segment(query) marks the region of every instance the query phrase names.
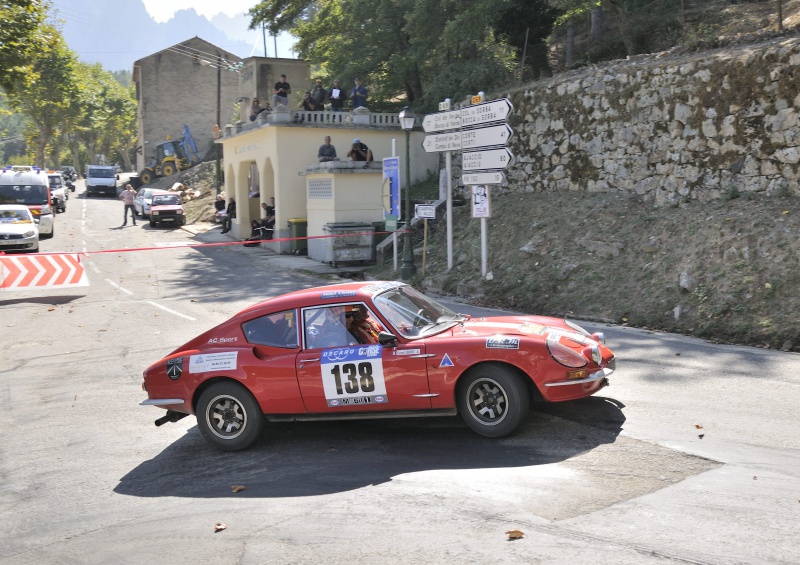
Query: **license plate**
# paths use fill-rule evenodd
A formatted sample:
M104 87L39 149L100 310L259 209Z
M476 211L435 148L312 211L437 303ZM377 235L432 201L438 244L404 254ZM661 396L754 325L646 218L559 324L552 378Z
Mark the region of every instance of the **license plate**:
M174 220L174 218L163 218L162 221L167 222L173 222Z

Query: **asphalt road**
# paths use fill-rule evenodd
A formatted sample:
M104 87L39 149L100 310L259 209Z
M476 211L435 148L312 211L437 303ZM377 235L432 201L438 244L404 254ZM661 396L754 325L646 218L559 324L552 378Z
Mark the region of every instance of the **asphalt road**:
M141 406L141 371L176 346L258 300L301 287L329 283L306 272L277 269L275 260L257 248L185 246L205 239L180 230L152 229L145 222L121 228L122 203L112 198L83 198L81 184L57 219L55 238L42 241L42 251L85 252L89 287L0 294L0 325L4 346L0 362L2 444L0 448L0 564L319 563L708 563L800 563L800 442L797 431L800 391L800 357L796 354L718 345L688 338L617 327L588 327L605 332L618 358L618 369L601 395L573 403L534 406L522 432L500 441L476 437L457 418L348 422L273 424L253 450L233 454L216 451L201 438L192 417L156 428L152 422L164 412ZM452 308L478 316L488 313L462 303ZM506 531L522 530L523 538L509 542Z

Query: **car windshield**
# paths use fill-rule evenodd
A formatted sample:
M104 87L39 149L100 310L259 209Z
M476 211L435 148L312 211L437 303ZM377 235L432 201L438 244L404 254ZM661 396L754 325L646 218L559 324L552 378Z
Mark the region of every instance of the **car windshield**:
M176 195L164 195L166 196L159 195L155 195L152 200L152 206L165 205L180 205L180 198Z
M15 224L24 223L34 223L27 208L26 210L0 210L0 224L6 224L11 223Z
M48 200L47 187L40 185L0 185L0 204L13 204L36 205L48 205Z
M465 317L454 312L409 286L400 286L384 292L374 298L374 303L380 312L392 325L403 337L420 337L439 333L466 319Z
M96 178L115 178L115 171L112 169L90 169L88 176Z
M62 178L59 174L59 176L50 176L49 178L50 186L53 187L59 187L63 186Z

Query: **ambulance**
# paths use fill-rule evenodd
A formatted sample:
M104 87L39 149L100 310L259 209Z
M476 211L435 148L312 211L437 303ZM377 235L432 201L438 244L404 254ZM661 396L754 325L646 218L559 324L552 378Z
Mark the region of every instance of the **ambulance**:
M48 238L54 236L54 212L48 176L46 172L34 166L7 166L0 169L0 204L21 204L29 208L38 227L41 236Z

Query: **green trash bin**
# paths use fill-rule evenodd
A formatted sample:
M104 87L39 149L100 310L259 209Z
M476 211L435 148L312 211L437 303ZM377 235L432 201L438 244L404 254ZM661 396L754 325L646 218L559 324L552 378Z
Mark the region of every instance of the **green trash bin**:
M307 239L293 239L296 238L307 238L307 219L294 218L288 220L288 226L290 231L291 245L290 249L292 254L300 255L304 255L308 253Z

